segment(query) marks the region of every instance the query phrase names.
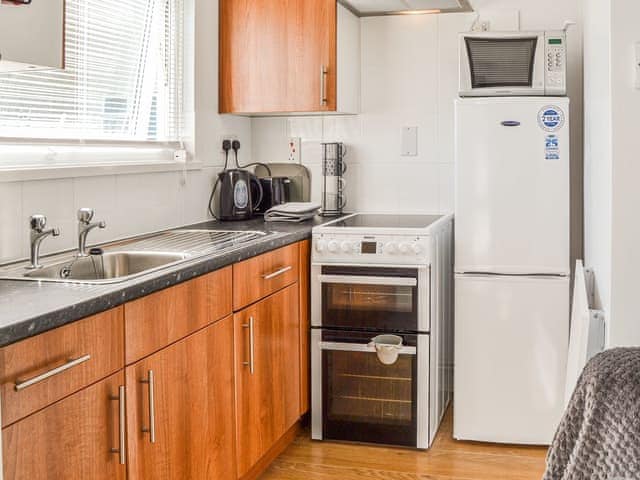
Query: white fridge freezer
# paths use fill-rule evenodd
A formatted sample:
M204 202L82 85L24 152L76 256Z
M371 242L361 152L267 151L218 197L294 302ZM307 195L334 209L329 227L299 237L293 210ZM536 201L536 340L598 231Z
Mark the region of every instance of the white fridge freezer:
M456 101L456 223L455 252L456 272L487 272L503 274L557 274L566 275L570 274L569 163L569 102L567 98L543 97L539 98L504 98L460 99ZM544 111L557 111L563 118L555 129L542 129L540 117Z
M563 411L568 339L569 277L516 277L469 275L458 275L456 279L455 323L454 437L458 439L505 443L544 445L550 444Z
M454 437L459 439L507 443L549 444L562 413L569 330L570 221L569 192L569 99L556 97L460 99L456 101L456 151L455 330Z

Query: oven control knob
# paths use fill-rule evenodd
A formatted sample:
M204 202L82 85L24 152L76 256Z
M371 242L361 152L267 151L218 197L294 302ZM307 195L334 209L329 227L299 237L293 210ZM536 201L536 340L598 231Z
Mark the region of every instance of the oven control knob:
M414 254L418 255L422 252L422 248L420 244L416 243L413 243L411 247L411 248L414 253Z
M323 240L318 240L316 243L315 248L318 253L322 253L325 250L326 246L326 242Z
M333 241L329 241L328 246L328 248L329 252L334 253L335 253L338 251L339 247L339 245L337 241L331 240Z
M384 245L384 253L394 254L397 250L397 246L394 242L390 242Z
M343 242L342 242L340 246L341 250L345 253L350 253L354 250L353 245L349 242L345 241Z
M404 254L408 253L409 251L409 245L406 243L401 243L399 246L399 251Z

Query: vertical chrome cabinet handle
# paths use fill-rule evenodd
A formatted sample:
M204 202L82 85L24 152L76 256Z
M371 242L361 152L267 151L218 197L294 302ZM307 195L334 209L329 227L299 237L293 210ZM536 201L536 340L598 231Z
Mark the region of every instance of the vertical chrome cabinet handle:
M125 386L119 386L119 396L111 396L111 400L118 400L119 404L119 447L111 449L111 453L119 453L119 462L122 466L126 464L126 424L125 426L126 418Z
M155 400L154 396L155 382L155 378L153 370L148 370L148 379L142 379L140 382L148 385L149 413L149 428L143 427L142 430L145 433L149 433L150 437L150 443L156 443L155 418Z
M254 318L250 316L248 324L243 324L242 327L249 329L249 338L250 346L249 357L249 361L243 362L243 365L248 366L252 375L254 374Z
M326 78L328 73L327 68L323 65L321 65L320 74L320 102L321 106L327 106L326 82Z

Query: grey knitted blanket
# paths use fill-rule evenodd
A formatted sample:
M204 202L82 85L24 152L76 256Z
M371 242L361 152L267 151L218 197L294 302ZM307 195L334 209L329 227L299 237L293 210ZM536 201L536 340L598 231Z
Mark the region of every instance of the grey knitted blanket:
M640 480L640 348L621 348L603 352L592 359L584 369L557 431L552 445L547 456L547 470L542 480Z

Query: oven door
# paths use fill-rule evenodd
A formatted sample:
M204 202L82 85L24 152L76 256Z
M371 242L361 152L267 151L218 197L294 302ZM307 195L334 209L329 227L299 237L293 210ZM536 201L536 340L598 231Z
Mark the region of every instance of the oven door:
M373 335L366 332L351 332L314 329L312 333L312 438L428 448L429 335L403 334L403 347L396 362L391 365L385 365L379 361L375 348L368 345Z
M429 332L429 277L430 269L426 267L399 268L356 266L314 266L313 273L312 302L312 325L327 328L355 330L366 330L382 332Z

